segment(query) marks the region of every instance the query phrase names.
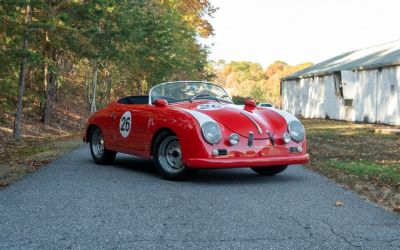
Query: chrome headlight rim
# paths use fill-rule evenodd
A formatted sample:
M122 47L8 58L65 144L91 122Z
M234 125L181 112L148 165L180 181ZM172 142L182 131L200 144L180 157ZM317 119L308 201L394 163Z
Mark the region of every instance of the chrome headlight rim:
M288 125L288 131L292 138L294 142L300 142L304 141L305 137L305 130L303 124L299 121L290 121Z
M206 142L212 145L218 144L221 141L222 137L222 132L220 127L216 122L212 121L208 121L204 123L201 128L202 134L203 137ZM209 138L208 133L210 131L205 131L211 127L209 126L215 126L216 129L217 127L217 134L215 134L215 138Z

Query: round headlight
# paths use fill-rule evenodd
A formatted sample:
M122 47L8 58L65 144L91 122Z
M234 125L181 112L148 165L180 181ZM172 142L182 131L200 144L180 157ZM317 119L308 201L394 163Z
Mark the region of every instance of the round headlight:
M233 147L233 145L237 145L239 142L240 138L238 134L234 133L230 135L229 140L230 143Z
M283 139L286 145L287 144L292 140L292 139L290 134L288 133L284 133L283 135Z
M216 123L212 121L207 121L209 122L204 123L202 127L202 133L204 138L208 143L212 144L216 144L221 140L222 136L221 130L217 123Z
M303 125L298 121L290 121L288 125L288 130L291 136L294 141L299 142L303 141L305 137L305 130Z

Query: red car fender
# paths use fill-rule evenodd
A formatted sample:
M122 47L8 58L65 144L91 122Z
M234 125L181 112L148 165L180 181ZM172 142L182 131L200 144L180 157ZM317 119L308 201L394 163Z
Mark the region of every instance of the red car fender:
M86 124L85 134L83 136L83 141L85 142L89 142L90 140L91 132L94 127L99 127L103 133L105 140L105 143L109 142L111 140L110 139L107 133L104 133L106 129L105 124L106 126L107 122L109 111L108 109L102 109L91 115ZM105 144L105 145L106 147L109 145Z
M149 157L153 152L154 144L158 135L163 131L167 130L171 131L176 134L180 141L183 161L185 162L186 159L197 157L209 157L209 146L211 146L204 141L201 133L201 129L199 124L195 118L189 114L181 110L174 108L168 107L163 108L154 108L157 113L162 113L162 115L157 115L154 121L154 129L148 133L152 135L151 142L152 142L148 149Z

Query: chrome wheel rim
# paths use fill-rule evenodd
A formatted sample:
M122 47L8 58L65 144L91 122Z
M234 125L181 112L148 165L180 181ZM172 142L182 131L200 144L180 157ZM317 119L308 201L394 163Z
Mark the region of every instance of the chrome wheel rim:
M96 129L93 134L91 140L92 138L91 145L92 151L95 157L98 158L102 158L104 154L104 139L100 129Z
M158 159L161 166L165 171L172 173L177 173L183 170L184 166L182 161L182 157L180 144L178 138L175 136L170 136L165 139L164 139L160 145L158 153Z

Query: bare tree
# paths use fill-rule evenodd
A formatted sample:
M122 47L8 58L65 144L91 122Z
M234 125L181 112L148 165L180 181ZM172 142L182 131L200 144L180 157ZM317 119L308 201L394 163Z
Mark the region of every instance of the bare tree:
M98 72L98 68L97 61L94 61L93 64L93 71L92 88L93 90L92 94L91 109L91 113L97 112L96 111L96 92L97 86Z

